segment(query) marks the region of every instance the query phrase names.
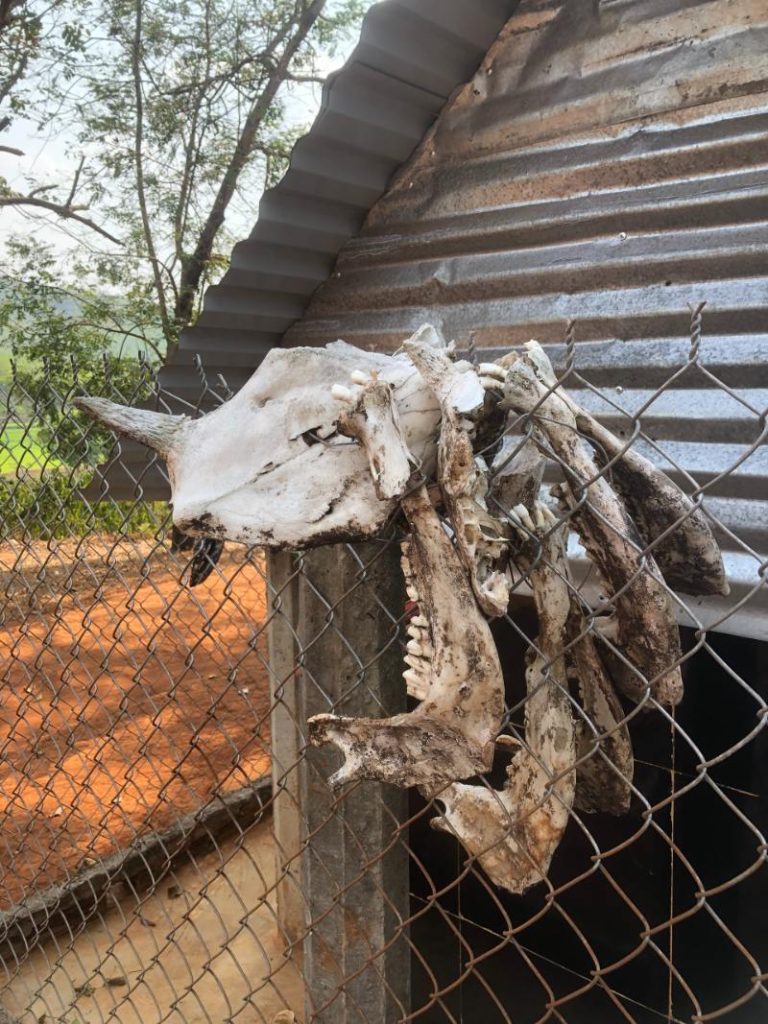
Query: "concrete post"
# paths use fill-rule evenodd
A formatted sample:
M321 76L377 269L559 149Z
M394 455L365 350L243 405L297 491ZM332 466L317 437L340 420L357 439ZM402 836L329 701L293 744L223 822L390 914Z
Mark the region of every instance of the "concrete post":
M283 710L272 724L276 766L300 758L295 771L298 789L291 791L291 808L296 794L300 811L279 812L275 821L281 857L289 856L298 831L301 837L301 884L307 933L303 943L304 973L307 984L306 1023L329 1024L396 1022L408 1015L410 980L410 955L406 929L398 927L409 917L408 854L398 837L398 824L407 818L407 794L396 788L367 782L349 788L341 797L333 798L326 781L340 758L332 749L305 749L305 722L313 714L333 710L347 715L381 717L406 709L401 647L396 640L396 624L405 604L397 546L372 542L355 546L337 545L306 553L291 601L294 626L290 639L297 669L290 714L285 685L282 692ZM287 638L276 625L273 670L277 680L287 674ZM286 894L280 912L286 914L286 934L293 934L296 906ZM281 573L273 578L273 586L286 578L287 564L273 564ZM284 786L277 800L288 806L288 788ZM295 716L291 737L286 735L287 717ZM398 938L385 952L381 952L396 934Z

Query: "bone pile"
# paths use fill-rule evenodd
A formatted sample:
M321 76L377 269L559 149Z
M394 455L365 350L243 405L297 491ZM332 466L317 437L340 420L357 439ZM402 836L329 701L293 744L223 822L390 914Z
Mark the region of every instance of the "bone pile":
M174 524L182 534L282 548L299 548L372 536L400 512L407 528L401 560L413 613L407 625L404 684L416 707L386 720L317 715L308 724L313 744L335 743L344 761L328 782L335 788L362 778L416 788L442 807L432 825L455 836L496 885L518 894L545 879L572 812L625 814L633 793L633 753L623 700L648 709L675 706L683 697L679 632L675 621L673 589L690 594L727 594L722 558L704 515L666 475L623 443L574 402L560 385L543 348L537 342L477 368L456 358L435 329L426 324L392 356L366 352L340 341L321 349L274 349L235 398L198 420L127 408L99 399L79 399L77 405L116 431L150 446L166 459L173 492ZM488 619L505 614L511 590L524 584L531 588L539 629L527 656L524 740L503 733L504 681ZM573 580L567 554L569 535L574 532L601 584L602 604L592 609ZM483 780L498 749L510 755L501 791ZM542 483L546 464L559 466L562 479L547 490Z

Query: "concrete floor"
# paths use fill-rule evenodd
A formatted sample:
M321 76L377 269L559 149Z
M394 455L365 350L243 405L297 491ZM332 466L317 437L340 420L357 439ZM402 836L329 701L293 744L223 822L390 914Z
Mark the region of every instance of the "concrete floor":
M62 936L35 950L15 971L0 975L0 1003L23 1024L224 1024L232 1019L239 1024L271 1024L281 1011L296 1011L296 1021L302 1020L303 991L299 966L285 958L274 910L275 859L270 820L254 826L239 845L233 840L224 844L221 850L191 861L164 880L157 892L143 899L119 886L112 903L72 941ZM289 1012L277 1020L292 1020Z

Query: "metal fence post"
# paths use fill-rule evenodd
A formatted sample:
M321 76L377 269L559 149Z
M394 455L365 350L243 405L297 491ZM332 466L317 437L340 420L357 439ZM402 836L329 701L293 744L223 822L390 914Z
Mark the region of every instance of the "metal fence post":
M339 758L333 751L308 748L298 767L302 830L305 840L300 870L308 927L304 945L304 972L307 988L306 1020L324 1024L366 1021L375 1024L399 1021L407 1014L410 983L408 932L397 933L398 925L409 918L408 852L398 839L398 824L407 818L407 794L395 788L363 782L335 799L326 782ZM397 546L369 543L350 548L341 544L305 554L298 590L298 608L294 607L300 668L295 677L296 723L294 738L273 734L275 757L284 762L297 733L311 715L332 709L348 715L380 717L405 709L401 648L395 640L396 625L386 610L403 608L404 598ZM296 828L279 817L275 827L291 838Z

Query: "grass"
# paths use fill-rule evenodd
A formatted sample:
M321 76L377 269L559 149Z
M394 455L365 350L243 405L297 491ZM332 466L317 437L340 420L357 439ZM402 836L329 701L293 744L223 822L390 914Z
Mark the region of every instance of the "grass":
M53 467L59 464L56 460L52 459L35 438L36 429L20 424L8 424L0 435L0 474L4 475L12 473L19 467L29 469L40 469L44 466Z

